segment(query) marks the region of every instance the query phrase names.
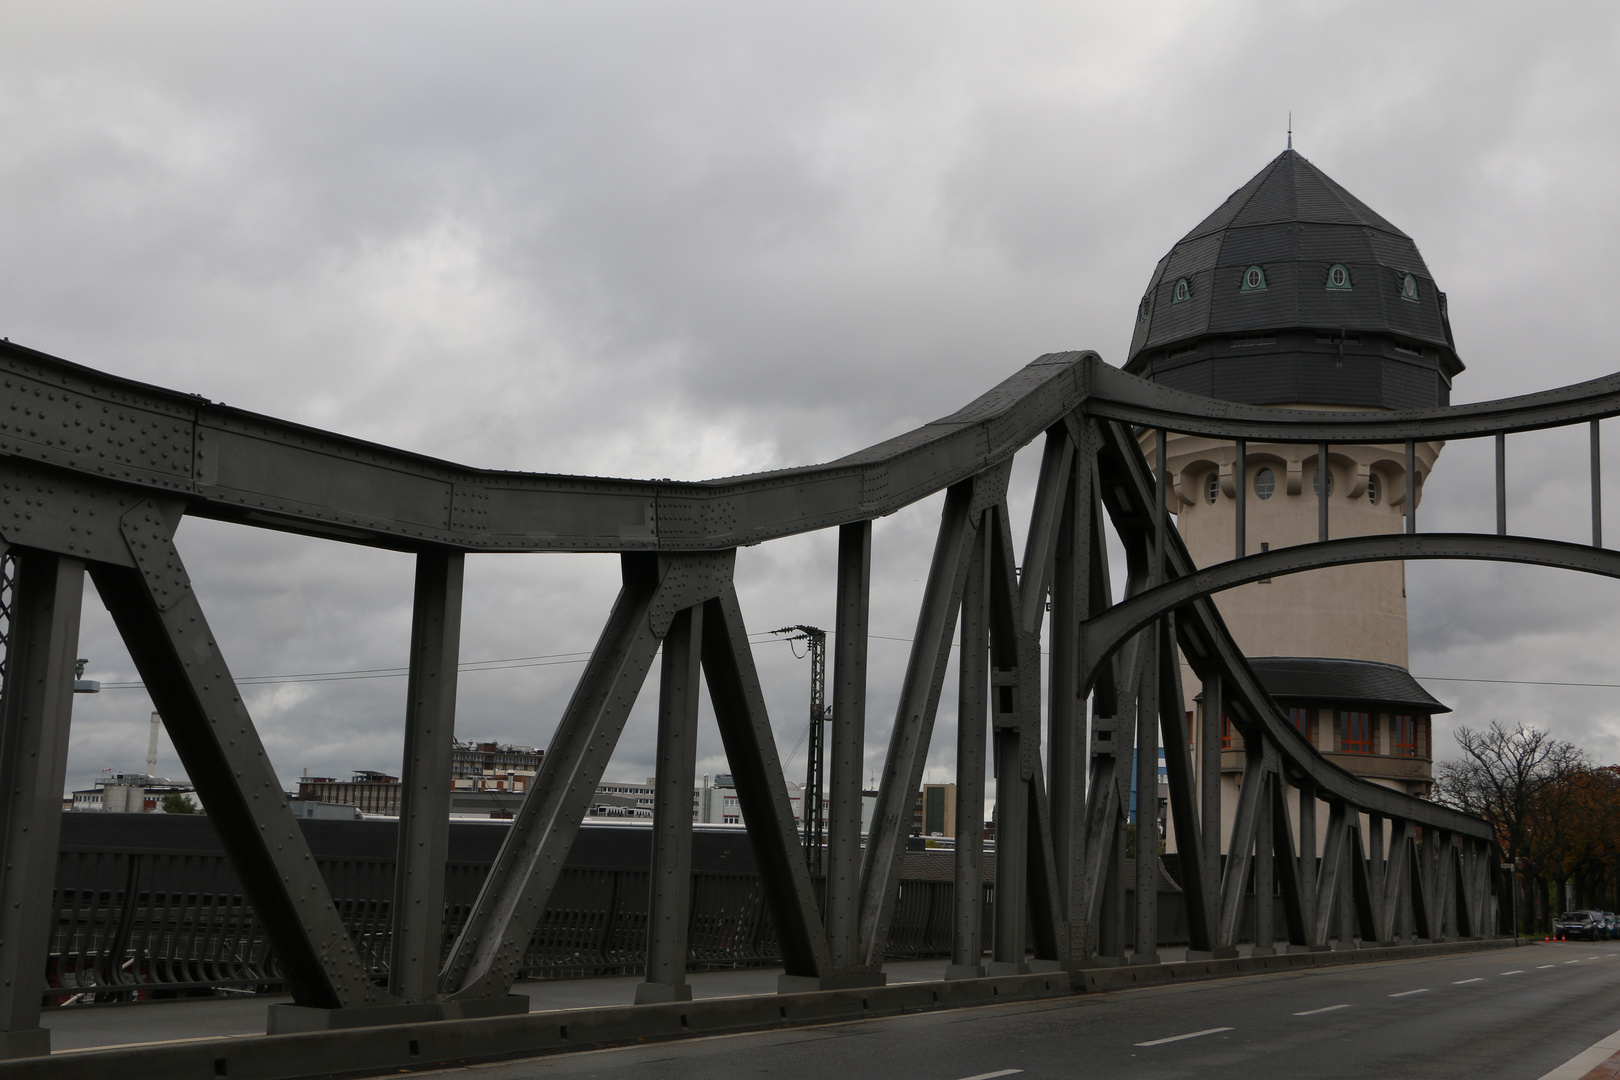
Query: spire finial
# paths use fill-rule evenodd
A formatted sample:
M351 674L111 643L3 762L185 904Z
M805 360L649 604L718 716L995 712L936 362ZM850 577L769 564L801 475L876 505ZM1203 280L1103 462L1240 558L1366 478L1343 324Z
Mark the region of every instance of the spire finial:
M1292 147L1291 130L1291 110L1288 115L1287 147L1287 149L1291 151Z

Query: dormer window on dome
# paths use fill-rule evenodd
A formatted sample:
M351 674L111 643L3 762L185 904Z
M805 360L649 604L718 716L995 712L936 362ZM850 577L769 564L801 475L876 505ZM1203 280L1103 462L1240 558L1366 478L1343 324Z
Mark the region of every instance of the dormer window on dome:
M1246 404L1393 409L1431 408L1449 403L1453 378L1463 370L1446 318L1443 294L1412 239L1297 153L1287 149L1177 242L1156 264L1133 323L1125 371L1185 392ZM1397 354L1395 341L1421 345L1421 354ZM1321 364L1331 349L1330 371Z
M1148 298L1144 297L1139 305L1137 322L1140 324L1146 322L1149 316L1150 307Z

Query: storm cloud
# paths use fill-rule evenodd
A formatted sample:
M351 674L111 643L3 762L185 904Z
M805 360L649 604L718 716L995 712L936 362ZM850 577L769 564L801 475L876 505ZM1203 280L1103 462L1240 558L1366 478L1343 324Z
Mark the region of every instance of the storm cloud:
M701 478L828 460L951 411L1042 352L1087 347L1123 363L1134 308L1157 258L1282 148L1291 111L1296 149L1416 239L1449 302L1464 372L1454 400L1483 400L1591 378L1619 367L1614 347L1620 251L1620 16L1611 4L1401 3L660 4L48 4L8 12L0 65L0 335L69 360L253 410L479 466L600 475ZM406 652L412 571L407 557L189 520L179 541L233 669L242 677L348 672L342 679L256 683L247 698L282 776L398 766ZM1428 682L1459 723L1527 720L1620 759L1620 691L1532 684L1620 681L1612 659L1620 624L1614 583L1490 566L1409 566L1414 673L1510 683ZM545 745L613 596L618 566L603 555L470 558L463 659L512 661L462 674L458 733ZM937 499L878 523L869 772L879 763L907 645L938 512ZM815 535L742 551L738 576L750 630L832 621L832 537ZM1584 446L1575 433L1509 440L1514 529L1578 540L1585 527ZM108 767L140 767L150 704L138 688L77 699L70 786ZM1491 528L1489 447L1454 445L1442 457L1425 501L1425 527ZM760 663L784 758L802 730L807 668L785 645L760 645ZM137 678L98 600L88 597L82 649L92 676L113 684ZM610 771L627 779L651 773L650 709L642 702ZM708 737L699 771L724 771L717 738Z

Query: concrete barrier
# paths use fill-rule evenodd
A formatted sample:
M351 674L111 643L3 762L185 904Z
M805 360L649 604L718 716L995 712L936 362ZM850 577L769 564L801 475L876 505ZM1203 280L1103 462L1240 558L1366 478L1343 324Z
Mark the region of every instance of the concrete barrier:
M1138 967L1087 968L967 980L903 983L871 988L707 999L674 1003L616 1006L476 1019L245 1037L194 1039L97 1050L65 1051L48 1056L0 1062L0 1080L262 1080L313 1080L448 1067L609 1046L837 1022L944 1009L997 1004L1221 978L1513 947L1515 938L1173 963Z

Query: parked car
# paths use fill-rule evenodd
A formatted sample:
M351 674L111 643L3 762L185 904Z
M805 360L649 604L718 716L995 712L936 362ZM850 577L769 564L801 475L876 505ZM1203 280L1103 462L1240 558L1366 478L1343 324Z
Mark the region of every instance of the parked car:
M1563 913L1554 923L1554 937L1566 940L1600 940L1608 936L1608 924L1602 912L1590 910L1577 910Z

